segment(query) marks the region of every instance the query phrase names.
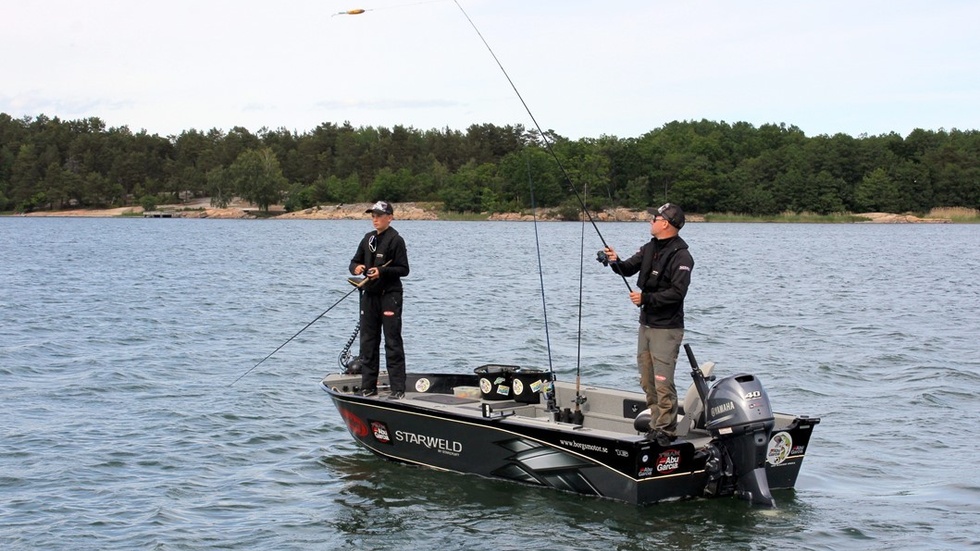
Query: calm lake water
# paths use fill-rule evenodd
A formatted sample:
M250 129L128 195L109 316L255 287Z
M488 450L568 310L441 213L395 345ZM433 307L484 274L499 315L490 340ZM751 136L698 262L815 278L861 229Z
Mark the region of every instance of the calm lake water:
M356 294L339 304L238 383L233 381L348 293L346 266L367 221L258 221L156 219L0 218L0 549L618 549L962 549L980 542L980 481L977 476L976 442L980 441L980 275L980 225L839 225L691 224L682 231L697 261L687 305L687 339L701 361L716 361L718 374L755 373L766 386L775 410L820 416L796 490L775 493L779 509L763 510L734 499L686 501L639 507L509 483L390 464L355 446L318 380L338 368L337 357L356 323ZM549 332L545 330L532 223L395 222L408 244L413 273L406 281L405 334L409 370L467 372L488 361L548 368L548 337L554 369L563 380L573 380L578 367L586 383L637 388L634 360L636 314L623 281L593 260L601 243L591 228L575 223L538 224ZM599 224L606 241L626 255L648 239L647 223ZM583 281L581 330L577 316L580 273ZM690 382L683 362L677 376L680 389Z

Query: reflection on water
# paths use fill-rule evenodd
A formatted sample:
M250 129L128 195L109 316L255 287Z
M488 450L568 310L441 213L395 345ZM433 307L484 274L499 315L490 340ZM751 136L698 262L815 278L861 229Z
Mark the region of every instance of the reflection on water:
M349 536L348 543L356 543L367 534L372 534L382 518L385 531L411 525L410 533L437 530L462 548L478 548L490 541L501 541L514 545L521 541L542 542L553 536L555 548L572 549L589 548L591 542L600 541L619 549L640 549L668 545L682 550L756 542L760 532L798 533L807 529L809 516L806 503L797 499L792 491L777 491L778 511L760 509L738 500L688 500L646 507L628 507L619 503L510 482L485 479L470 475L438 472L394 463L365 454L358 454L349 458L322 458L331 476L345 481L337 499L344 504L344 514L330 525Z

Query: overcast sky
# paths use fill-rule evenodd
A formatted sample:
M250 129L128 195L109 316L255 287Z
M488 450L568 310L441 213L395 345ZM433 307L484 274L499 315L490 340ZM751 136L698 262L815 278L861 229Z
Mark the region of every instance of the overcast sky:
M535 125L479 36L453 0L167 0L4 0L0 12L0 111L16 117L44 115L66 119L98 117L110 125L174 136L187 129L281 128L304 133L323 123L460 129L479 123ZM636 137L677 119L797 125L808 135L909 133L913 129L980 129L980 2L973 0L777 0L458 0L496 55L540 126L572 139L603 136ZM367 10L362 15L333 15L356 8Z

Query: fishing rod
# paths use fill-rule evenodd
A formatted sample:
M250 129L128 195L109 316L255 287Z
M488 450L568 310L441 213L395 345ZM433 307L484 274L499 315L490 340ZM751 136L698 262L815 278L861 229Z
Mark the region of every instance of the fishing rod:
M538 271L541 293L543 315L550 376L551 382L546 393L547 405L549 411L558 413L559 409L557 406L554 385L555 376L551 351L550 338L543 272L543 265L541 259L541 252L536 213L536 206L533 182L531 175L530 157L525 149L525 155L529 185L537 257Z
M304 327L261 360L251 368L236 379L228 386L232 386L281 349L287 344L325 315L331 310L356 291L360 290L356 285L355 288L350 291L319 315L311 321Z
M562 162L553 149L551 142L536 119L511 78L478 28L457 0L453 0L456 5L470 24L481 40L500 69L515 93L535 126L545 145L548 152L555 160L569 188L575 196L604 247L610 248L600 231L592 215L585 202L572 183L569 175ZM632 288L625 275L619 274L630 293Z
M585 402L585 398L581 393L581 357L582 335L583 305L584 274L585 254L584 250L585 228L585 224L583 220L581 227L580 250L580 272L578 306L578 329L577 350L576 373L575 396L575 410L569 421L575 424L582 424L584 420L584 415L581 410L581 404ZM584 187L584 193L587 200L588 189L586 184Z

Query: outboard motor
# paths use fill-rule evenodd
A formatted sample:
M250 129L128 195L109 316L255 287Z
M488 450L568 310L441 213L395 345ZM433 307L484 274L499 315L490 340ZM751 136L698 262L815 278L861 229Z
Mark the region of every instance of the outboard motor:
M760 381L750 374L741 374L721 379L709 389L706 400L706 428L716 440L718 445L731 461L731 476L735 479L736 489L739 496L757 504L771 507L775 505L769 488L765 470L768 443L774 426L774 418L768 396Z

